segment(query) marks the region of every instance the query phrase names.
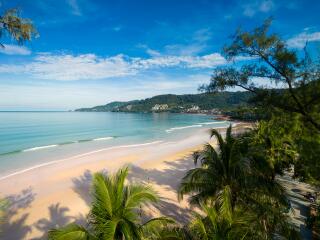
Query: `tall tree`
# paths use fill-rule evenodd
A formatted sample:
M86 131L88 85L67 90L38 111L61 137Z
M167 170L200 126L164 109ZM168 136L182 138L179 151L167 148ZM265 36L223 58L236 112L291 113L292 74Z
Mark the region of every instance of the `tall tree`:
M239 190L244 188L246 174L249 170L249 163L246 158L242 157L238 147L236 139L232 135L232 128L231 126L227 129L225 141L222 136L217 130L213 129L211 131L211 136L216 138L218 145L218 151L210 144L206 144L203 150L194 153L194 162L197 166L198 162L200 166L188 171L184 178L183 178L179 188L179 197L182 198L185 194L194 193L190 198L191 203L196 204L207 200L217 196L226 188L230 188L232 199L232 206L234 206L239 194Z
M224 90L228 87L240 87L257 95L256 100L266 103L268 107L275 107L290 112L299 114L305 122L312 126L318 131L320 131L320 118L319 114L320 110L320 73L319 62L312 60L306 50L303 57L298 53L287 46L285 41L280 38L279 36L268 31L272 20L267 20L262 26L257 28L252 31L243 31L239 30L234 36L232 43L224 48L223 52L228 60L244 57L248 57L248 62L240 67L235 65L216 69L213 74L209 85L203 86L199 89L211 92ZM283 90L272 90L263 88L259 82L259 79L267 80L271 83L277 83Z

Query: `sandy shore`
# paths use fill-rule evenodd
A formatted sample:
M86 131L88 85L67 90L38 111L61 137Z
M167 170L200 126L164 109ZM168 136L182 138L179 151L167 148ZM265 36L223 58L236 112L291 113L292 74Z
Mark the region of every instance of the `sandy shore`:
M193 168L193 163L190 159L190 154L195 150L200 148L203 143L209 141L209 135L203 129L196 134L176 142L156 142L144 145L133 145L125 148L101 149L79 156L59 161L53 164L34 169L0 180L0 193L11 201L11 206L8 212L7 223L3 226L1 239L16 239L44 239L48 229L65 225L66 223L74 221L82 222L88 212L90 200L89 191L92 174L99 171L113 172L124 165L129 164L131 168L129 180L152 184L162 198L158 206L150 208L147 213L151 215L164 215L174 217L178 222L185 223L189 217L188 205L186 201L178 202L176 190L180 180L188 169Z

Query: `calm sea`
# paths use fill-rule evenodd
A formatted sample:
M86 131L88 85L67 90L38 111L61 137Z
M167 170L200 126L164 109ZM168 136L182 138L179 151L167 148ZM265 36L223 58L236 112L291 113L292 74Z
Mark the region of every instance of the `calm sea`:
M225 127L230 123L213 120L212 116L185 114L153 113L96 113L92 112L88 113L82 112L0 112L0 176L14 171L59 158L61 156L67 157L102 147L136 144L143 144L156 141L179 139L187 135L200 128L217 127Z

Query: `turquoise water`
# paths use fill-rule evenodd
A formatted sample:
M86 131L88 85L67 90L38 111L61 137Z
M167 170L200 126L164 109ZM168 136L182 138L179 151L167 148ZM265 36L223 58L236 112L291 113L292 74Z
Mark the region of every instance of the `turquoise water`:
M136 113L105 113L63 112L0 112L0 176L5 172L11 172L15 169L19 169L43 162L53 160L60 156L66 156L83 152L102 147L129 144L145 143L155 141L178 138L191 133L197 129L207 127L223 127L228 125L228 122L219 122L212 119L213 116L185 114L151 113L140 114Z

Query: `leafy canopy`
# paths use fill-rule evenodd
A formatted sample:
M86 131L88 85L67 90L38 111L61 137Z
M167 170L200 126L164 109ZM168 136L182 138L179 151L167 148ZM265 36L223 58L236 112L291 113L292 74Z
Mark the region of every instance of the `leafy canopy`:
M304 56L289 48L284 41L277 34L269 33L271 21L269 18L263 25L251 31L246 31L238 30L234 36L232 43L224 48L223 52L228 60L244 57L250 59L240 67L233 65L216 69L213 74L209 84L201 87L201 90L211 92L222 91L229 87L240 87L255 94L255 103L260 102L267 108L273 107L281 109L287 112L299 114L307 124L320 131L320 118L319 114L320 110L320 74L319 61L311 58L305 49ZM262 82L266 80L270 83L276 83L283 90L275 89L272 90L262 86Z

